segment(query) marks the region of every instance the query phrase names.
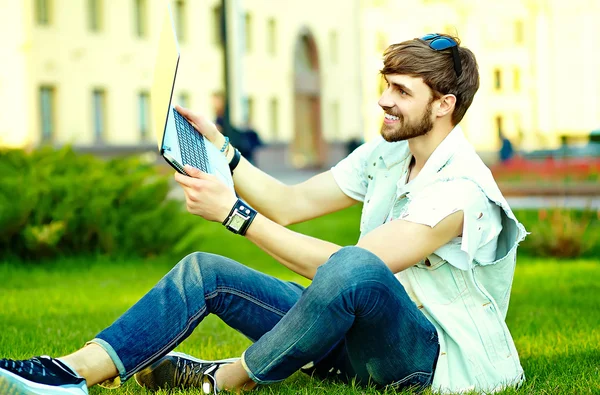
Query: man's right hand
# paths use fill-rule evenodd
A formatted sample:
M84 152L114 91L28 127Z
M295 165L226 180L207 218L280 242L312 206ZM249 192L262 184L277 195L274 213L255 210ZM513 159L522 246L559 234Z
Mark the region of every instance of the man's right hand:
M225 138L219 131L214 123L209 120L205 117L195 113L188 109L180 106L176 104L175 109L190 122L198 132L208 139L216 148L220 150L225 142Z
M233 175L235 189L239 196L260 213L279 224L286 226L290 224L301 222L351 206L357 202L348 196L342 191L329 171L315 176L308 180L299 184L291 186L283 184L254 166L242 157ZM219 150L224 146L225 137L210 120L187 109L177 105L176 110L190 122L199 133L203 135ZM226 160L231 161L235 150L230 149Z

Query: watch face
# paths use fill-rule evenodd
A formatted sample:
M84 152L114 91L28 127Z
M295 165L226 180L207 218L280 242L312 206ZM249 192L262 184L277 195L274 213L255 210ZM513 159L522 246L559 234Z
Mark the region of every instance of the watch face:
M235 214L234 214L229 225L229 226L237 231L239 231L244 223L245 221L245 219L239 215Z

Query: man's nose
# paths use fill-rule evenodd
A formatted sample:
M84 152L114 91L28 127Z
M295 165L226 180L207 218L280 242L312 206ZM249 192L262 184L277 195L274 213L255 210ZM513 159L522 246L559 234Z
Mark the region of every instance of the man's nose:
M394 103L389 94L387 94L387 90L382 93L382 94L378 102L379 105L385 110L394 107Z

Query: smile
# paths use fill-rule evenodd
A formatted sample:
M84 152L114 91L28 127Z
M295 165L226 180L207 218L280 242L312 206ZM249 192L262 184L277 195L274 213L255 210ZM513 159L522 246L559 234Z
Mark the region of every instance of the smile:
M385 116L385 120L391 121L395 121L399 120L399 117L397 117L387 113L385 113L384 118Z

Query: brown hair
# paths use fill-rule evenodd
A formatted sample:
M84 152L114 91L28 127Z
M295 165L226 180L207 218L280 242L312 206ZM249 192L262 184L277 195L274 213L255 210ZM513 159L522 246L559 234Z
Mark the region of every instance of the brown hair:
M434 98L438 98L445 94L452 94L456 96L456 102L452 117L452 124L456 125L461 121L470 106L479 87L479 76L477 63L474 55L469 49L460 46L460 39L446 34L439 35L451 38L457 42L462 71L461 76L457 77L454 67L451 49L437 51L429 47L429 43L417 38L396 44L390 45L383 54L384 68L379 72L383 75L400 74L422 78L427 85L432 89Z

